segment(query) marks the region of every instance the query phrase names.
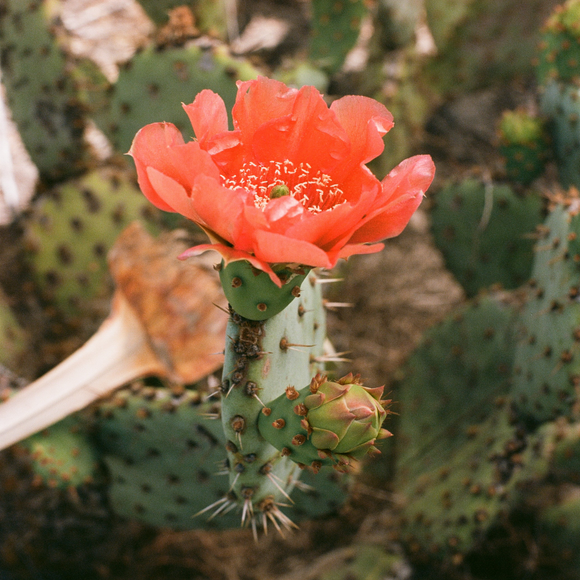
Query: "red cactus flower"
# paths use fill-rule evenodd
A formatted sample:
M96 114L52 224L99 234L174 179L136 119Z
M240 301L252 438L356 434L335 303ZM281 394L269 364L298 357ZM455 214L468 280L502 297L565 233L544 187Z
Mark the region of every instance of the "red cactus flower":
M238 83L237 99L232 111L234 130L229 132L226 106L218 95L207 89L199 93L192 104L184 105L197 139L185 143L179 130L173 124L157 123L146 126L137 133L129 153L134 159L142 191L153 204L163 210L180 213L200 225L213 243L190 248L182 257L186 258L210 249L218 251L226 262L246 259L257 269L267 272L279 286L280 281L275 272L281 263L330 268L340 259L356 254L373 253L383 249L379 241L400 234L419 204L434 175L434 164L427 154L406 159L380 181L364 165L383 152L382 136L393 126L393 117L383 105L367 97L347 96L334 101L328 108L320 92L309 86L294 90L280 82L262 77L255 80Z

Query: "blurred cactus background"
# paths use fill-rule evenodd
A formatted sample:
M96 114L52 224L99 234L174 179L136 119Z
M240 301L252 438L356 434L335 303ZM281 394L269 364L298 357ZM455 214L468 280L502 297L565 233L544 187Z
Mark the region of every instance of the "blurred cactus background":
M243 495L246 478L265 477L288 498L281 510L300 527L278 534L274 517L268 533L255 540L228 501L230 458L245 457L234 415L227 438L217 418L241 367L260 373L255 330L232 322L227 330L235 355L225 363L232 380L221 381L219 351L196 375L174 370L170 354L157 345L153 376L128 382L109 396L0 453L0 580L393 580L576 580L580 571L580 0L94 0L0 0L0 402L77 351L97 330L122 292L145 295L145 245L171 259L177 246L205 241L204 233L180 216L156 210L139 192L132 160L125 155L137 130L149 122L170 121L191 138L182 107L204 88L218 92L231 111L238 81L266 75L296 87L313 84L331 100L349 94L367 95L383 103L394 114L395 126L385 137L385 153L371 165L380 179L401 160L418 152L431 154L438 169L433 187L401 237L387 241L385 251L344 261L328 274L334 284L312 282L293 307L289 333L311 358L298 372L314 375L328 352L334 353L328 370L336 379L352 369L369 385L384 385L392 414L384 425L395 436L379 443L382 455L366 458L355 475L323 470L280 485L275 471L242 472L234 490ZM227 301L217 298L220 323L206 325L197 340L206 345L227 325ZM217 275L205 258L194 263L217 289ZM119 240L138 229L141 242L121 248ZM166 319L149 321L148 331L167 325ZM326 329L333 351L325 342L323 304L327 309ZM144 317L152 312L146 296L142 296Z

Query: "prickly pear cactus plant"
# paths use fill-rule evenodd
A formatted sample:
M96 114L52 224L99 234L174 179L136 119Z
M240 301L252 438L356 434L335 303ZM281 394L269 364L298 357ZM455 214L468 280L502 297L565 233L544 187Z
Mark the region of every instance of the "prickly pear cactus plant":
M580 285L580 275L578 268L579 255L580 218L578 214L578 199L574 196L567 199L557 200L545 222L539 229L534 266L528 290L527 302L520 318L520 332L515 358L513 391L519 414L534 422L543 422L563 415L570 416L574 411L577 400L577 385L579 380L578 359L578 344L580 337L578 330L578 289Z
M542 30L542 39L539 45L537 72L538 82L540 86L540 101L542 112L551 120L551 131L554 144L554 153L558 166L560 181L566 187L571 185L580 186L580 173L578 169L580 158L580 149L578 145L578 115L580 111L578 107L578 77L580 57L578 20L580 15L580 2L576 0L569 0L555 9Z
M399 424L395 426L397 453L394 486L402 496L402 538L417 559L428 554L436 558L461 558L478 544L509 503L517 498L516 482L525 476L525 465L532 460L524 452L526 445L525 434L514 421L507 395L514 348L512 330L516 313L513 308L494 297L485 297L464 308L427 333L422 343L406 365L406 375L396 392L401 404Z
M110 476L109 495L111 506L117 514L132 519L138 519L155 526L183 529L211 526L230 527L239 525L239 515L231 513L208 523L206 518L193 516L228 493L227 469L224 461L223 434L219 419L219 402L203 401L206 394L190 389L172 390L166 387L147 387L138 383L131 387L124 388L94 409L96 446Z
M229 480L229 461L226 457L226 443L220 419L221 409L219 398L208 398L207 386L200 383L200 390L176 385L147 386L140 380L115 392L110 398L97 402L88 410L69 417L22 442L21 446L28 450L37 479L52 487L76 487L95 480L106 481L110 505L117 515L158 527L170 527L174 529L227 528L239 526L240 513L233 509L235 503L225 502L224 498L233 498ZM299 482L291 500L285 500L292 505L295 519L311 518L335 512L346 499L346 481L339 480L335 471L315 478L308 474ZM214 513L206 513L206 507L216 505ZM251 462L252 454L246 453L246 461Z
M500 146L499 150L505 161L506 172L508 179L514 182L528 185L535 179L543 173L546 163L550 155L550 143L543 119L533 116L523 109L512 111L505 111L501 119L499 127Z
M157 230L155 209L145 203L129 175L125 172L114 169L100 169L58 186L45 195L34 208L25 224L27 249L35 280L44 296L67 318L73 318L86 309L90 301L109 297L112 290L112 283L107 273L106 254L121 231L132 221L140 220Z
M554 144L554 151L559 173L559 179L564 188L572 185L580 187L580 170L578 169L580 161L580 150L578 146L579 132L577 119L580 112L579 100L580 96L580 90L574 83L551 81L543 89L541 95L541 103L542 111L551 121L551 137Z
M184 132L186 119L181 104L190 102L192 96L204 89L210 89L221 95L230 109L234 102L236 93L236 79L246 80L257 77L257 71L246 61L231 57L223 46L204 48L193 45L182 48L168 48L159 50L154 47L147 48L139 53L121 69L118 80L112 87L109 107L95 116L96 123L110 139L117 150L125 152L129 150L134 135L143 125L160 119L173 123Z
M348 52L354 45L358 37L362 20L367 11L364 0L353 0L346 2L338 0L313 0L312 5L312 27L310 45L310 59L320 67L332 74L340 69Z
M34 470L37 477L51 487L77 487L93 481L99 472L98 454L85 435L85 426L81 418L73 415L23 441L20 445L28 451L32 460Z
M562 4L557 6L544 25L541 32L541 40L538 47L537 66L537 73L539 84L546 85L549 81L556 80L567 82L578 80L580 59L580 28L577 24L580 20L580 2L576 0L568 0Z
M74 79L69 73L69 65L59 45L50 31L51 19L47 2L12 0L1 0L0 5L0 48L2 75L2 82L6 89L10 110L29 153L44 180L55 181L82 171L85 150L83 135L85 124L82 107L78 101Z
M18 361L25 351L27 347L26 335L24 331L18 323L10 307L7 299L3 292L0 291L0 343L2 347L0 350L0 365L6 365L14 368L18 368Z
M427 66L425 71L432 85L440 95L451 95L489 85L491 82L529 76L533 74L532 61L538 39L538 29L548 14L549 5L543 0L532 0L526 4L527 10L521 10L521 4L516 0L426 0L425 5L428 26L432 33L438 50Z
M466 290L467 296L474 296L481 289L498 283L507 289L515 288L527 280L531 272L533 256L533 241L528 237L542 220L542 199L534 191L519 196L507 185L487 185L474 179L469 179L457 184L450 184L437 194L432 215L432 229L436 243L443 253L447 266Z

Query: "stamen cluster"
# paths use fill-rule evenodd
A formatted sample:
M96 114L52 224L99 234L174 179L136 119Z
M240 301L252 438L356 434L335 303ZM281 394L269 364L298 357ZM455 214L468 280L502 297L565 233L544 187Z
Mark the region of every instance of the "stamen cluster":
M242 188L254 193L254 203L257 208L264 210L271 199L279 197L280 185L288 189L288 195L300 202L309 211L315 213L331 209L344 202L343 192L337 184L333 183L331 176L314 170L310 164L302 162L298 166L288 159L282 162L273 161L267 164L260 164L253 162L246 162L237 173L227 178L223 177L223 185L231 189ZM273 188L278 188L273 194Z

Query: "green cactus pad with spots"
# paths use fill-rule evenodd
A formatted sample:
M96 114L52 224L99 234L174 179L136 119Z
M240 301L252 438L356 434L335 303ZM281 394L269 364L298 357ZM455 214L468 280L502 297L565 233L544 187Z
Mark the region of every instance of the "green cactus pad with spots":
M280 289L265 272L255 270L247 261L241 260L230 263L221 269L219 274L224 292L229 302L235 311L246 319L258 321L268 319L284 310L300 293L300 289L307 275L307 270L299 274L286 270L277 271L278 275L284 282Z
M11 113L26 147L42 178L51 182L72 176L82 168L85 151L83 136L85 126L82 107L77 99L75 83L69 72L69 65L64 54L50 30L51 25L47 2L23 0L0 0L0 49L2 73L2 82L5 88Z
M98 455L86 436L82 420L79 416L73 415L28 438L19 444L29 451L35 473L51 487L58 487L65 488L73 486L79 486L93 480L98 471Z
M32 266L34 278L44 296L66 317L75 317L87 310L89 300L96 300L110 297L112 284L107 272L106 255L120 232L132 221L141 220L149 224L154 230L157 212L143 197L131 178L126 173L113 169L103 169L91 172L79 179L68 182L46 194L34 208L25 225L27 256Z
M580 114L580 88L574 83L562 83L558 81L550 81L543 89L540 100L542 112L550 118L551 137L554 144L554 155L556 159L561 184L565 187L573 185L580 188L580 125L578 121Z
M191 103L197 93L205 89L211 89L223 98L228 111L232 109L237 92L236 79L247 80L257 77L257 71L246 61L232 58L222 46L205 50L195 45L183 48L168 48L161 51L152 46L140 52L121 69L118 81L111 89L111 100L109 109L95 116L95 120L100 129L108 136L118 150L125 152L129 150L135 134L146 124L160 121L174 123L185 135L190 136L192 131L181 103Z
M557 203L539 231L542 236L537 243L535 261L526 304L521 314L517 348L515 353L513 394L519 413L523 416L538 422L550 420L562 415L573 415L578 400L577 391L580 380L580 359L578 352L580 341L580 306L578 299L580 292L580 242L580 216L577 212L578 199L571 198L568 206Z
M27 344L27 337L25 332L18 323L9 305L6 297L0 289L0 364L13 368L18 367L19 360L26 350Z
M360 32L361 22L367 11L364 0L313 0L312 5L312 27L309 56L311 61L330 73L336 72L342 65L347 54L355 44Z
M475 296L480 289L499 283L506 289L515 288L527 281L531 272L533 257L533 241L529 236L541 222L543 201L535 191L519 196L507 185L487 185L474 179L469 179L456 184L452 182L436 195L432 217L432 229L436 244L443 253L447 266L466 290L467 296Z
M579 80L580 52L580 0L568 0L557 8L548 19L542 31L538 57L537 76L541 85L553 80L570 81Z
M188 390L175 395L167 388L142 387L137 390L126 388L119 391L108 401L99 404L96 425L97 445L110 475L109 499L114 511L121 516L142 521L155 526L166 526L178 529L188 529L204 527L234 527L239 525L239 514L232 513L207 522L208 515L193 516L227 494L229 486L227 475L223 475L225 454L221 424L219 420L219 403L202 403L199 392Z
M528 185L543 172L550 153L550 143L545 127L544 120L531 115L526 110L504 111L499 127L500 139L500 153L504 157L507 177L511 180L524 185Z

